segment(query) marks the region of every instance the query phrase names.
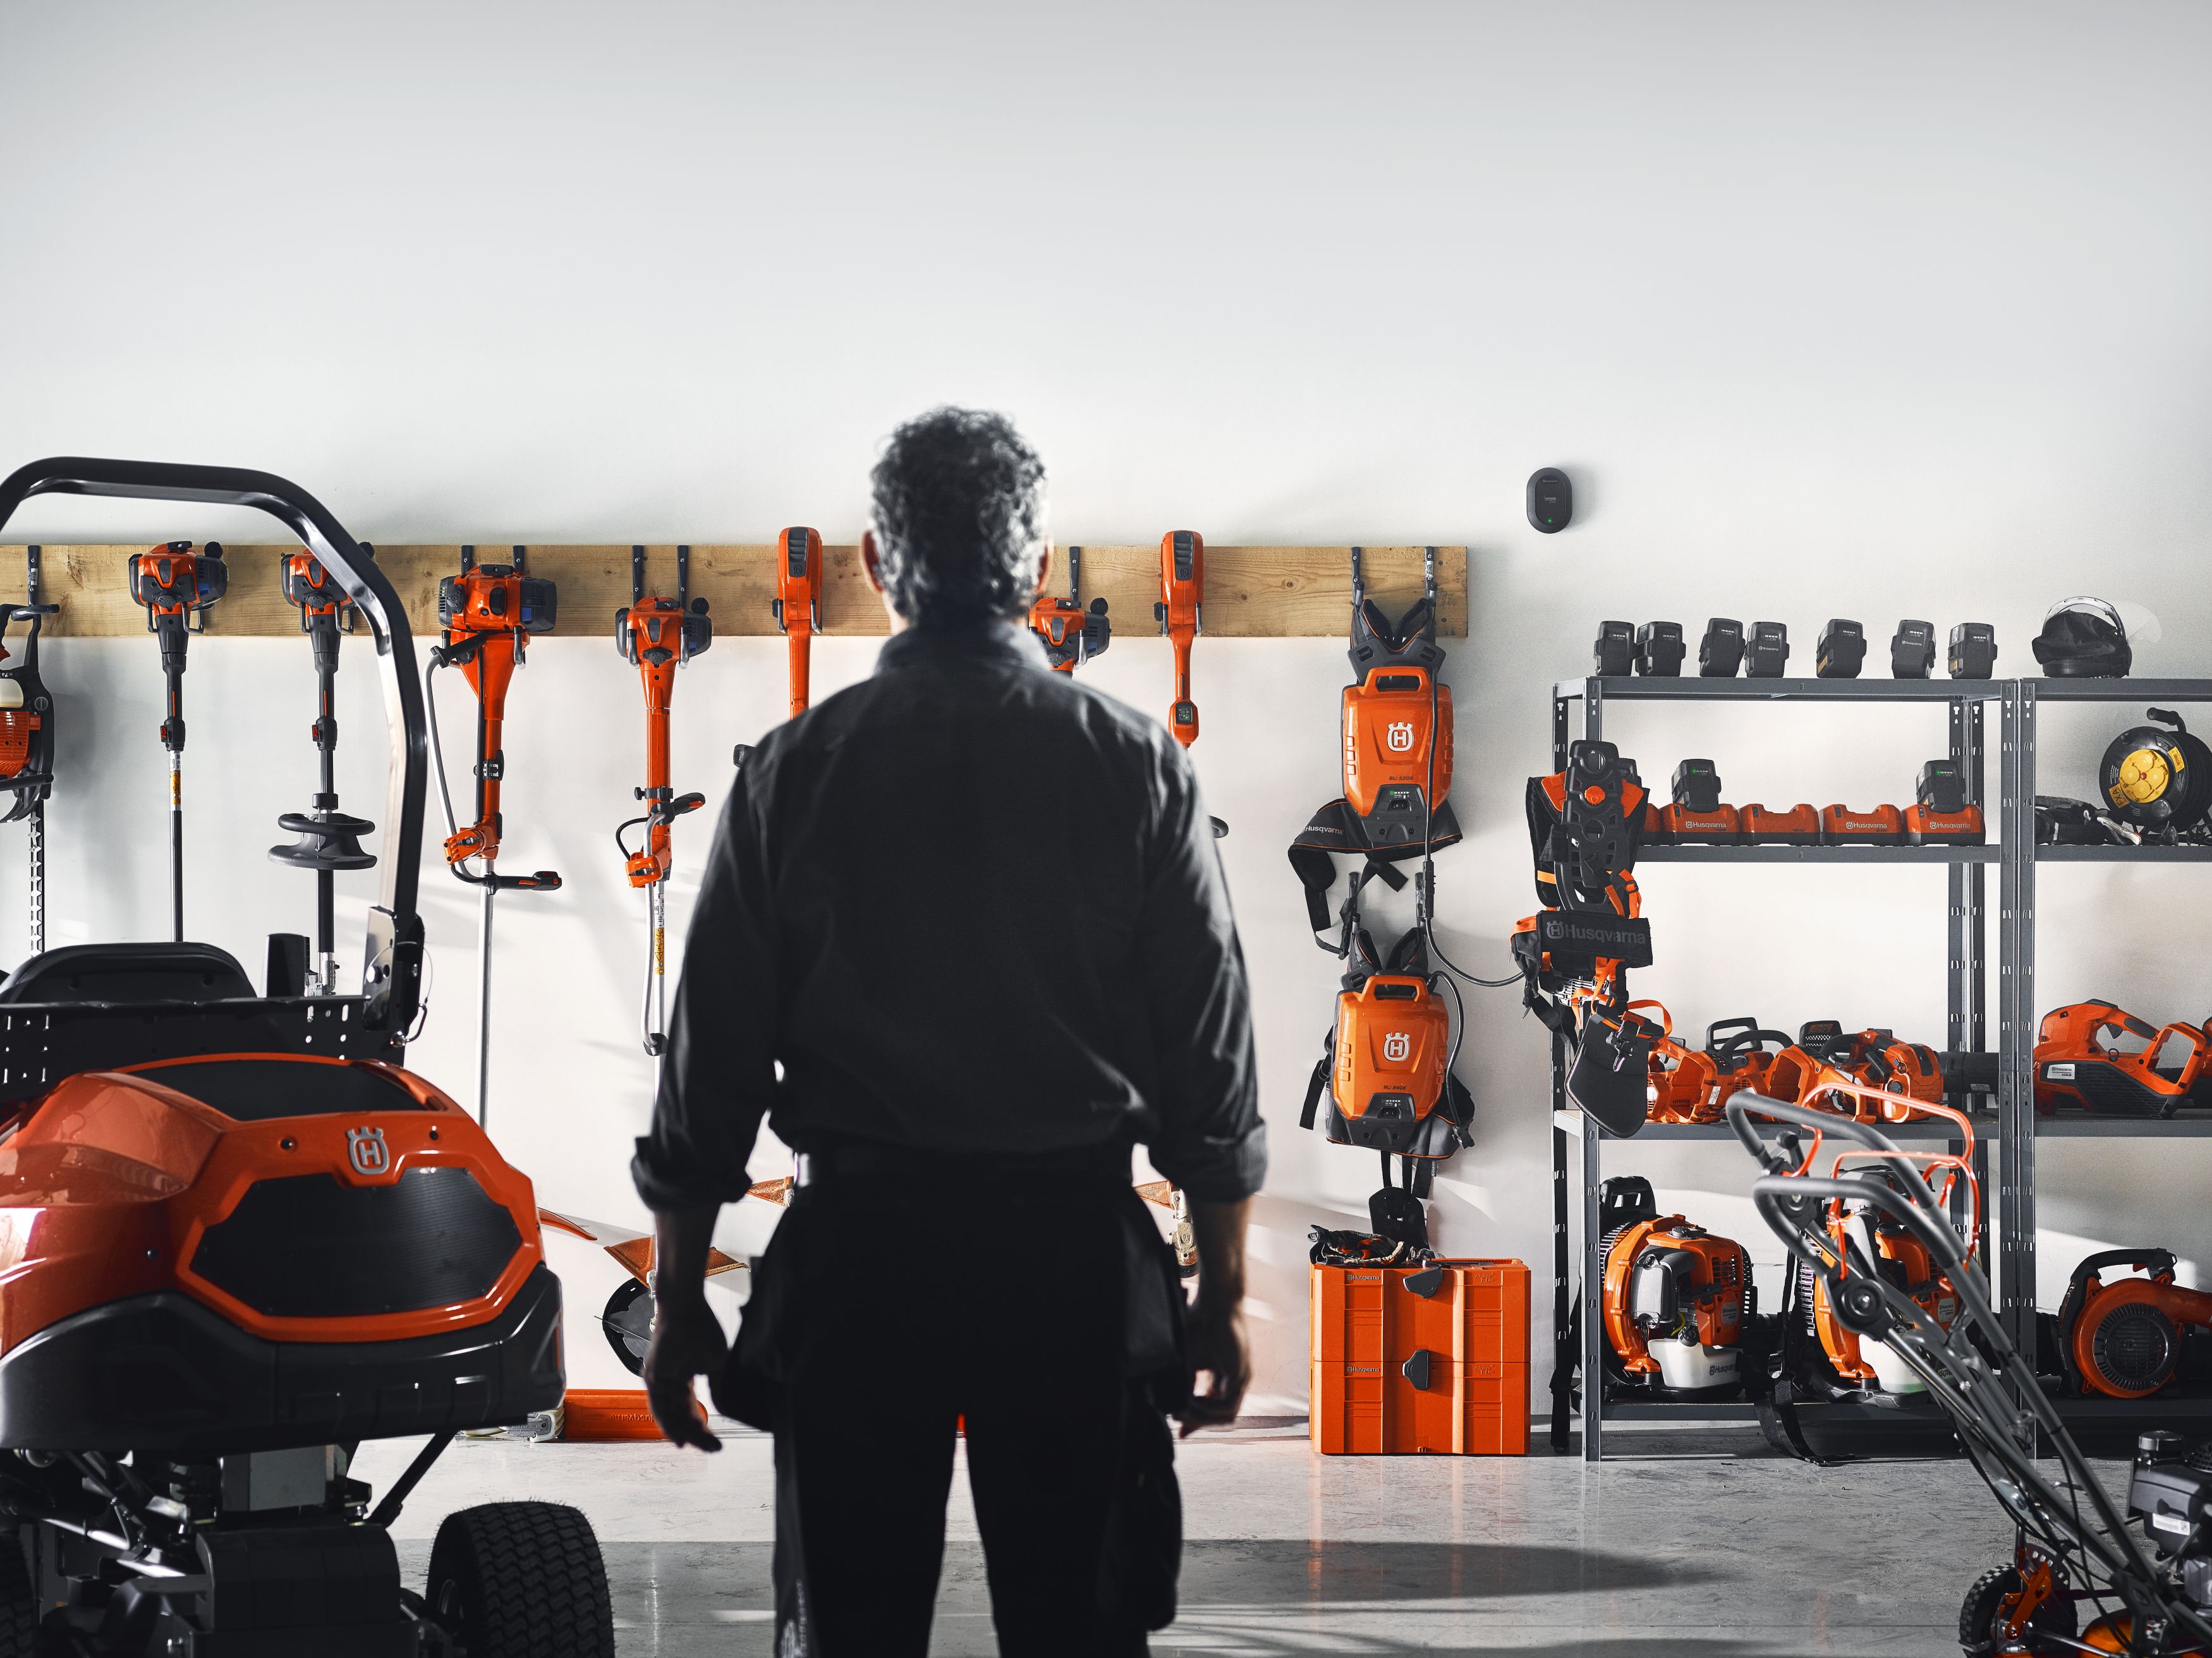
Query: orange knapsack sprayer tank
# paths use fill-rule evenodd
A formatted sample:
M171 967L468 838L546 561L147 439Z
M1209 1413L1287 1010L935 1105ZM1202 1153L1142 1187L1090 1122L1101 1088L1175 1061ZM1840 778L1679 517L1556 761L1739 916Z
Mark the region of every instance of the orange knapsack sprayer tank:
M1108 649L1112 635L1107 601L1103 596L1093 599L1086 610L1081 597L1081 546L1071 545L1065 549L1070 592L1066 598L1040 594L1031 604L1027 623L1043 646L1049 665L1057 671L1070 671Z
M148 630L157 635L167 688L167 714L158 732L168 756L173 940L184 942L184 859L181 756L185 743L185 724L181 709L181 686L191 634L204 631L205 614L227 592L228 572L220 543L210 543L198 551L189 541L173 541L130 558L129 578L131 598L146 610Z
M374 823L339 812L334 758L338 734L333 701L342 636L353 629L353 602L335 574L309 551L287 555L281 568L281 592L298 612L301 629L310 639L318 684L317 717L309 731L319 756L319 786L309 812L280 815L279 829L297 837L291 844L270 848L272 861L311 872L316 877L316 925L313 965L299 977L300 990L319 997L337 994L339 969L335 950L334 880L336 873L374 868L376 857L362 848L359 837L374 832Z
M1174 662L1175 695L1170 708L1170 728L1178 742L1188 749L1199 736L1199 715L1191 695L1190 656L1193 641L1202 631L1204 542L1198 531L1180 531L1165 533L1161 541L1161 598L1154 607L1162 634L1170 641Z
M520 877L501 876L495 871L504 831L500 798L505 774L502 744L507 696L515 669L525 665L528 636L551 631L556 618L557 592L552 580L528 575L526 548L517 545L510 565L478 564L473 546L463 546L461 572L441 579L437 598L443 641L429 653L425 678L429 732L439 790L449 832L444 848L450 871L457 878L480 889L479 1062L477 1114L480 1126L488 1117L491 946L495 896L501 890L557 891L562 878L551 870ZM475 821L465 829L457 823L443 761L432 686L437 670L459 665L477 700Z
M810 705L811 638L821 631L820 593L823 580L823 544L817 531L802 526L784 529L778 537L776 563L777 597L772 603L772 612L787 639L790 715L795 717Z
M2034 1095L2037 1110L2047 1114L2066 1107L2096 1113L2168 1119L2212 1080L2212 1040L2204 1027L2179 1021L2158 1028L2106 1000L2063 1005L2043 1016L2033 1052ZM2142 1042L2140 1050L2123 1051L2114 1039L2124 1035Z
M20 643L21 656L12 666L0 666L0 790L13 798L0 823L27 821L29 871L27 924L30 954L44 951L46 865L45 810L53 780L55 751L52 701L40 672L40 638L46 616L58 613L59 606L40 603L42 548L33 544L27 546L26 603L0 607L0 664L11 659L4 642L6 628L21 620L28 627Z
M674 794L671 782L670 725L676 670L710 647L713 634L708 599L689 598L690 546L677 547L677 588L674 598L646 595L646 548L632 546L632 604L616 613L615 640L622 656L638 669L647 714L646 783L634 793L647 811L617 827L616 837L630 885L647 890L649 943L641 1017L642 1046L656 1060L665 1054L665 884L672 868L672 825L675 819L705 804L702 793ZM633 851L623 839L628 829L641 825L645 829L640 846Z

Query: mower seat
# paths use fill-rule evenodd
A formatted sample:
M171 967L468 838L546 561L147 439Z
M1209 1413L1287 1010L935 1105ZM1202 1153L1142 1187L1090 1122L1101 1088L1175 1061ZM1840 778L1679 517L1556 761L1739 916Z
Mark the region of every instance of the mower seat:
M240 964L228 952L210 944L194 943L134 942L66 946L27 957L0 986L0 1004L131 1004L157 1002L200 1002L254 998L258 993Z

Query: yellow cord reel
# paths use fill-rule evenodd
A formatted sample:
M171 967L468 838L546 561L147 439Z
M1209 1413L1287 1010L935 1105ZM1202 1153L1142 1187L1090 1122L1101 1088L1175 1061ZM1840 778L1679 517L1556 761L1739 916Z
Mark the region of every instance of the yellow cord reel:
M2136 727L2122 733L2107 748L2100 766L2100 792L2110 811L2124 823L2151 834L2187 829L2203 819L2212 805L2212 748L2188 732L2178 714L2150 708L2146 717L2164 724Z

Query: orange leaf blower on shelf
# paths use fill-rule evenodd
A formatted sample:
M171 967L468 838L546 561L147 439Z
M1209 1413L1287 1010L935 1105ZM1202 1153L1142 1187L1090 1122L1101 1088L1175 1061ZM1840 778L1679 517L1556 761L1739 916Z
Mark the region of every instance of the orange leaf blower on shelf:
M665 1054L665 884L672 868L672 824L677 818L704 805L702 793L674 794L670 781L670 721L676 670L710 647L713 635L708 600L688 596L690 546L677 547L677 592L674 598L646 596L646 549L632 547L632 602L616 614L616 643L624 659L638 668L647 710L647 783L635 795L647 805L644 815L625 821L615 832L630 885L647 891L649 946L641 1017L642 1043L647 1053L657 1059ZM642 842L634 852L624 838L629 829L644 826Z
M189 541L173 541L130 558L129 578L131 598L146 610L148 630L157 635L167 688L167 714L158 733L168 756L173 939L185 942L183 826L181 792L181 756L185 745L185 724L181 710L181 679L185 671L189 636L204 631L205 614L227 592L228 572L220 543L210 543L196 552Z
M2179 1287L2175 1282L2176 1256L2166 1249L2112 1249L2092 1254L2074 1269L2057 1316L2060 1357L2073 1391L2121 1399L2142 1399L2156 1393L2172 1382L2180 1368L2185 1329L2212 1330L2212 1293ZM2138 1268L2147 1275L2103 1281L2102 1272L2115 1266Z
M1605 1181L1600 1206L1601 1249L1605 1263L1601 1307L1612 1361L1607 1379L1613 1390L1707 1395L1739 1388L1744 1382L1743 1349L1757 1312L1748 1254L1736 1242L1711 1234L1680 1214L1661 1216L1649 1181L1632 1175Z
M1081 547L1071 544L1066 550L1070 593L1065 598L1040 594L1029 610L1029 626L1042 643L1050 667L1058 671L1071 671L1089 659L1103 653L1111 642L1111 626L1105 598L1094 598L1086 610L1081 598Z
M777 597L772 603L773 614L787 639L790 713L793 718L809 708L811 639L821 629L820 592L823 579L823 544L817 532L809 527L791 527L781 531L777 544L776 578Z
M507 696L514 671L525 664L528 636L550 631L556 623L557 595L553 580L528 575L526 548L517 545L510 564L477 564L474 546L463 546L461 573L441 578L437 597L443 641L428 653L425 699L437 778L448 830L445 850L450 870L459 879L480 889L479 1059L477 1113L480 1126L488 1117L489 1019L494 899L501 890L552 891L560 889L562 878L550 870L514 878L495 872L503 830L500 796L504 778L503 731ZM463 829L456 821L442 756L433 688L436 671L458 665L477 699L474 823Z
M1193 641L1202 631L1204 543L1201 536L1195 531L1171 531L1162 537L1161 550L1162 598L1154 607L1162 634L1170 640L1174 654L1175 697L1170 710L1170 726L1177 741L1188 749L1199 736L1199 715L1191 696L1190 655Z
M13 666L0 667L0 789L13 799L0 823L27 821L29 878L27 917L30 955L40 954L46 949L45 907L46 853L44 811L52 786L55 753L52 702L40 672L40 638L46 617L58 613L60 606L40 603L42 548L34 544L27 547L27 602L0 607L0 641L3 641L7 627L19 621L27 624L27 633L20 643L22 656ZM10 659L4 641L0 643L0 663Z

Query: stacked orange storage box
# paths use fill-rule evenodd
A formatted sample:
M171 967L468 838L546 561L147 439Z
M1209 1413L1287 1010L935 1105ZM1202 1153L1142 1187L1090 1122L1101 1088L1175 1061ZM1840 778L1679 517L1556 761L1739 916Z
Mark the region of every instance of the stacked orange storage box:
M1416 1267L1349 1267L1317 1265L1312 1267L1310 1436L1322 1454L1526 1454L1528 1414L1529 1269L1517 1260L1450 1260Z

